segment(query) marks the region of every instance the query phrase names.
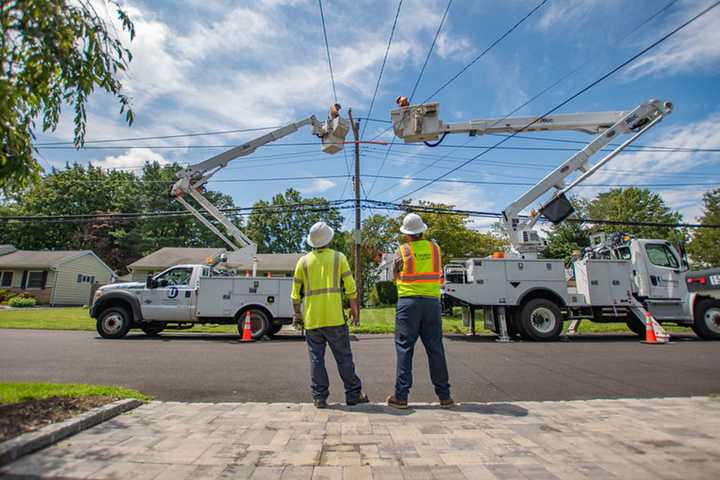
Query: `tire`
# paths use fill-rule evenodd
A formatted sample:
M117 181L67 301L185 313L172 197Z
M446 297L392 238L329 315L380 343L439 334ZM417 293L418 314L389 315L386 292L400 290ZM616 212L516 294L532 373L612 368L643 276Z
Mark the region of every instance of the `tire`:
M524 338L534 341L550 341L558 339L563 329L563 318L559 307L552 301L541 298L531 300L524 304L519 313L517 326L519 331Z
M640 337L644 339L646 335L646 327L642 320L638 319L634 314L630 313L626 322L626 327L634 333Z
M692 326L693 331L703 340L720 340L720 300L706 298L701 300L695 305L694 316L694 323Z
M271 324L271 325L267 333L267 335L271 338L272 338L282 329L283 325L281 324Z
M130 329L132 319L130 313L125 309L121 307L110 307L103 311L98 317L96 323L96 328L101 337L108 339L118 339L124 337Z
M251 324L252 338L255 340L259 340L264 336L269 333L272 325L268 316L264 311L257 309L252 309L248 311L251 313ZM239 335L242 337L245 319L247 311L237 316L237 323Z
M165 325L163 324L151 324L141 327L141 328L146 335L151 336L156 336L160 333L165 329Z

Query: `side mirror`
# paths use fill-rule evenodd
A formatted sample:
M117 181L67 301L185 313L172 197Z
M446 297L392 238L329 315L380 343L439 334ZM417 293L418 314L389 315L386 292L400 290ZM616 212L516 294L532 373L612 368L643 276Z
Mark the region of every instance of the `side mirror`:
M148 275L146 279L146 288L148 289L152 289L157 288L157 283L153 277L152 275Z

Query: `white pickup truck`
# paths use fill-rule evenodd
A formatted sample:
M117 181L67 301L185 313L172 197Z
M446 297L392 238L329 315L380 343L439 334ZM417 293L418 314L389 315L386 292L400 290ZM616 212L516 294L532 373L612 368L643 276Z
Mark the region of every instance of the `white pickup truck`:
M130 329L137 328L149 335L155 335L166 329L188 329L197 324L238 324L239 333L242 333L242 322L247 312L251 312L252 334L254 339L276 334L283 325L292 323L292 307L290 296L293 279L286 277L253 277L239 276L205 265L177 265L147 279L145 283L118 283L100 287L95 294L90 314L95 319L98 333L104 338L116 339L125 336Z

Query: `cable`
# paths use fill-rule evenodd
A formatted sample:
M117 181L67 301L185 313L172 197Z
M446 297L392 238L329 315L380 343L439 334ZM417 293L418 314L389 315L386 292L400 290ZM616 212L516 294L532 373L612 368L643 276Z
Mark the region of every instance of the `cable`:
M430 99L436 95L459 77L494 47L503 40L529 18L538 10L547 3L548 0L543 0L531 10L521 19L517 22L492 43L469 63L426 98L422 103L426 103Z
M332 65L328 39L327 36L326 27L323 9L322 0L318 0L322 26L323 34L326 50L327 58L331 80L332 89L333 91L334 103L337 103L337 95Z
M568 103L592 88L632 62L669 38L719 5L720 1L717 1L694 16L659 39L637 53L578 91L562 102L527 124L516 132L504 138L499 142L458 166L431 181L396 199L398 200L413 194L427 187L451 174L491 151L498 146L504 143L534 124L561 108Z
M375 100L383 75L384 70L395 31L403 1L404 0L399 0L394 20L392 26L383 60L381 65L380 70L368 112L369 117L372 113ZM368 124L364 124L360 137L363 138Z

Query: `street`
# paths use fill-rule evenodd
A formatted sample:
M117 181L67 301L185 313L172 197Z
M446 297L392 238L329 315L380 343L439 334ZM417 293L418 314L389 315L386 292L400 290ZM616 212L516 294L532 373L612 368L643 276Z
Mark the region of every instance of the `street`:
M135 332L120 340L103 340L93 332L22 330L0 329L0 381L34 381L112 384L137 389L164 401L225 402L306 402L310 400L306 345L298 335L287 334L271 341L240 344L236 335L164 334L154 338ZM586 334L566 342L497 344L493 337L450 335L444 338L455 400L466 402L572 400L607 398L636 398L703 395L720 392L720 376L716 371L720 342L702 342L692 335L674 335L672 343L665 345L644 345L632 334ZM352 346L359 374L371 401L382 402L393 390L395 362L392 336L383 335L358 335L353 338ZM427 372L426 357L422 346L419 342L416 350L414 384L410 400L416 402L437 401ZM330 402L342 402L344 397L333 359L328 351L326 359L332 381Z

